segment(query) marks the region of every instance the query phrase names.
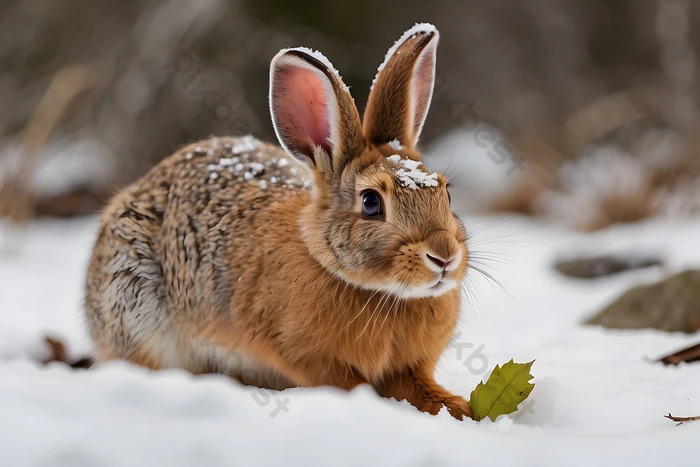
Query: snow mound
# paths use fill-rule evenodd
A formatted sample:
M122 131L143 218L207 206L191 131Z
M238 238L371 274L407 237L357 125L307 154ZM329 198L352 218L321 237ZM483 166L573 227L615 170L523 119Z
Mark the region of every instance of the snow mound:
M534 360L535 389L518 412L491 422L456 421L443 411L435 417L420 413L408 404L380 398L367 386L348 393L331 388L300 388L277 392L247 387L220 375L196 376L177 370L153 372L118 361L89 370L72 370L61 364L42 366L31 360L41 356L41 339L49 333L66 341L70 357L79 358L90 350L81 310L84 275L97 225L96 218L73 221L37 221L21 234L22 247L0 259L0 466L163 465L339 465L447 465L620 466L693 465L700 422L678 426L662 417L669 412L679 416L700 415L700 381L697 364L666 367L649 361L698 341L700 333L692 336L651 331L613 331L579 326L581 321L633 285L700 264L700 251L695 247L700 230L700 219L670 224L659 219L641 224L621 226L592 234L580 234L518 217L466 218L472 262L497 278L504 288L492 287L488 279L471 270L459 330L437 367L436 377L447 389L466 397L497 362ZM580 281L558 276L551 267L552 259L564 253L620 250L655 251L665 259L665 269L639 270L594 281Z

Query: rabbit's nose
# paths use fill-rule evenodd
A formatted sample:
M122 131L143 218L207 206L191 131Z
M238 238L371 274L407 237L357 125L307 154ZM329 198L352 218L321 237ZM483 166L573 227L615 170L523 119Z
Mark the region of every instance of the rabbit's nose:
M430 254L426 254L426 257L436 265L440 268L443 269L447 266L448 262L449 261L446 261L441 258L434 256Z
M433 271L438 272L451 271L457 269L460 265L462 253L456 239L447 230L435 230L425 237L425 248L422 256L427 267Z
M428 253L425 255L428 262L436 266L442 271L449 270L453 270L459 263L461 256L461 252L458 251L446 259L436 255Z

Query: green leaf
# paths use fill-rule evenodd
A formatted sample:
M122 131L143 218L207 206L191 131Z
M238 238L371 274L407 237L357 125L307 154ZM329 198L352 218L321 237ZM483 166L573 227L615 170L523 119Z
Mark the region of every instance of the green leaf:
M529 382L533 377L530 372L534 360L528 363L515 363L512 359L501 367L496 366L485 384L481 381L472 392L470 398L470 404L472 408L474 420L478 421L488 416L493 422L499 415L513 413L518 409L518 405L526 399L534 388L534 384Z

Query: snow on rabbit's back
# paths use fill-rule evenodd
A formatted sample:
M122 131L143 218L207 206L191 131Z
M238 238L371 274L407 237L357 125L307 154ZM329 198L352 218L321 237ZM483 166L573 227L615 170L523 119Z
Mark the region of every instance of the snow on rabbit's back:
M367 382L383 396L407 400L422 411L434 414L445 406L455 418L471 417L469 402L437 385L432 373L454 330L460 309L460 286L467 267L466 232L450 209L445 177L424 166L416 146L432 98L438 31L431 25L417 24L392 46L377 74L362 120L340 75L322 54L303 48L283 49L272 59L270 73L270 109L274 128L282 148L247 137L212 138L183 148L153 168L147 175L118 194L104 211L87 278L86 315L99 362L120 358L154 369L176 367L196 373L222 372L249 384L270 388L328 385L349 389Z

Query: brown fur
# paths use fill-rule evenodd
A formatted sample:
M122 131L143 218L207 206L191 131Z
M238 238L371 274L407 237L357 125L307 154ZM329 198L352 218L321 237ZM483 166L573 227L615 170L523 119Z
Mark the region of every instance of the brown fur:
M405 298L404 292L426 288L440 277L460 283L468 264L464 228L450 210L444 176L438 175L438 186L413 190L402 185L387 157L397 153L420 161L420 155L412 143L400 151L362 136L359 115L340 79L318 61L302 55L302 59L323 69L337 96L341 120L340 145L327 151L307 147L306 165L288 157L281 148L249 139L219 138L190 145L162 162L143 178L116 196L104 212L87 279L86 313L99 360L122 358L150 368L181 367L196 373L215 371L226 373L248 384L278 389L296 386L330 385L349 390L360 384L370 384L383 396L407 400L419 409L435 415L443 406L455 417L472 416L469 404L461 397L448 393L433 380L434 369L455 328L461 301L459 286L424 298ZM361 192L369 187L382 195L386 214L383 220L366 219L361 212ZM233 154L266 168L243 181L233 169L210 172ZM428 267L425 253L448 259L461 252L456 268L438 274ZM382 75L407 84L412 77L389 61ZM425 33L407 39L415 50L425 47ZM401 135L385 135L386 142ZM386 87L381 80L375 93Z
M364 119L364 130L366 139L370 142L376 144L383 144L395 139L405 142L409 146L414 147L420 132L423 121L410 122L410 109L411 77L420 61L422 51L432 43L437 44L437 32L425 34L419 34L415 38L407 40L398 46L396 52L377 77L373 89L369 97ZM419 99L418 107L415 111L426 115L432 89L432 83L430 89L420 89L420 94L427 95L427 101ZM434 63L423 63L425 68L433 67Z

